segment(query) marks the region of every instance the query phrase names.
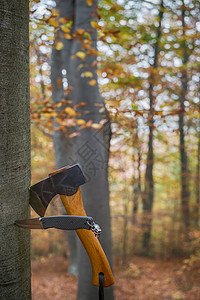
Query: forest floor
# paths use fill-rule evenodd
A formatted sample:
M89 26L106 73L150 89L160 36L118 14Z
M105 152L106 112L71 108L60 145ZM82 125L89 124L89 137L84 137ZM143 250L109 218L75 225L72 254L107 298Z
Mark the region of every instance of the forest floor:
M186 271L183 267L183 262L179 259L162 260L153 258L135 256L135 257L129 259L127 267L122 267L120 260L115 258L114 262L115 292L115 300L162 300L200 300L200 270L196 270L195 273ZM32 261L32 300L75 300L77 291L77 277L67 273L68 263L68 259L64 259L63 257L50 257Z

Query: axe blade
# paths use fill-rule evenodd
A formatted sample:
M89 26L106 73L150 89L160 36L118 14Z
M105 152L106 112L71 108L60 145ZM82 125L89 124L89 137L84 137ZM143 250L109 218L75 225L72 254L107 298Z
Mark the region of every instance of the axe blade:
M30 187L30 204L37 214L43 217L49 204L54 196L58 194L63 195L70 196L76 193L78 189L78 187L86 182L86 179L83 173L79 164L75 164L74 166L68 167L63 168L52 173L46 178Z

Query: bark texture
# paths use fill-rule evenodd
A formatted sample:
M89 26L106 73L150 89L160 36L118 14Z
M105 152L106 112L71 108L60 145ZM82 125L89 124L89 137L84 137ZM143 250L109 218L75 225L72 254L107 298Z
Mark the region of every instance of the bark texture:
M64 67L67 71L67 78L71 91L67 99L73 100L73 105L77 105L81 102L85 102L87 106L81 107L76 111L80 113L80 118L87 122L91 120L93 123L97 123L104 119L108 119L102 131L86 128L82 130L80 136L73 138L68 138L68 134L73 130L77 130L77 128L69 128L66 133L58 131L54 132L54 142L55 148L56 164L60 167L67 164L80 163L89 182L82 187L82 192L85 209L87 214L93 217L96 222L101 226L103 233L100 241L111 264L111 240L110 217L109 200L108 177L108 163L110 134L110 126L106 110L103 112L99 112L99 107L95 104L104 106L104 102L99 92L98 84L92 86L87 83L92 79L81 76L82 72L89 71L93 74L93 79L97 80L95 60L97 59L95 55L87 55L82 61L79 57L71 58L79 51L87 53L87 48L83 49L81 40L78 37L72 40L63 39L64 47L60 52L54 49L52 55L52 70L53 100L59 102L63 96L63 90L57 86L57 79L62 77L61 71ZM97 6L97 1L93 1L93 6L87 5L86 1L77 0L75 1L65 1L61 0L58 4L62 18L68 16L68 20L73 20L72 33L76 33L78 29L82 29L86 32L90 31L92 48L96 49L97 33L95 29L91 27L90 21L97 18L96 12ZM78 266L79 272L78 295L78 300L92 300L98 298L98 288L91 284L91 267L89 259L81 244L78 252L79 261ZM113 289L110 287L105 290L105 298L113 300ZM80 68L80 63L84 66Z
M181 81L182 85L179 99L180 107L181 113L180 111L179 118L179 131L180 147L181 181L181 197L182 217L182 221L185 228L185 233L187 234L190 223L190 219L189 202L190 199L189 182L188 159L185 144L185 136L184 125L185 121L184 119L185 107L185 103L187 95L188 87L188 78L186 68L182 73ZM186 28L185 21L185 10L184 1L182 1L183 5L182 12L182 29L183 35L182 33L183 40L182 45L183 53L182 62L185 67L188 64L189 56L187 49L187 45L185 33Z
M30 235L29 231L22 230L14 225L15 220L29 217L29 197L28 188L30 184L30 122L29 99L29 39L28 35L29 17L29 5L28 1L2 0L0 4L0 111L0 221L0 234L1 238L0 255L0 296L1 300L18 300L31 299L30 276L31 278L30 265Z
M159 42L161 35L161 25L163 17L163 0L161 0L160 4L159 15L159 25L157 29L156 36L156 42L154 48L154 61L152 66L153 70L150 81L149 88L150 114L149 112L149 134L148 147L147 160L145 178L145 188L143 202L143 210L144 214L143 219L144 217L143 226L144 231L143 238L143 247L146 251L148 249L151 235L151 228L152 210L154 199L154 185L153 170L154 164L153 141L154 119L154 109L155 103L154 94L153 90L155 85L155 77L154 72L157 68L158 64L158 58L160 50L159 47Z
M138 131L138 125L136 122L135 133L133 143L133 148L137 147L136 148L136 152L133 156L134 168L135 170L135 163L136 165L136 169L134 173L133 180L133 199L132 218L132 223L134 226L137 222L137 216L139 201L141 198L142 193L141 188L141 172L140 168L141 164L141 146L139 142Z

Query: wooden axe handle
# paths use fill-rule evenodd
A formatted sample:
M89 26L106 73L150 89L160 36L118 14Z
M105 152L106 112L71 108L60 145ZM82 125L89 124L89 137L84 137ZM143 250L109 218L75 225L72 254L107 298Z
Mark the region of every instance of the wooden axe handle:
M107 286L113 285L114 281L111 269L105 254L98 240L95 236L93 232L85 229L77 229L76 232L84 247L88 255L91 262L93 275L92 276L92 283L97 286L99 286L99 273L104 273L104 285ZM81 192L79 187L77 191L73 196L59 195L66 210L67 214L71 215L86 216L86 213L83 206Z

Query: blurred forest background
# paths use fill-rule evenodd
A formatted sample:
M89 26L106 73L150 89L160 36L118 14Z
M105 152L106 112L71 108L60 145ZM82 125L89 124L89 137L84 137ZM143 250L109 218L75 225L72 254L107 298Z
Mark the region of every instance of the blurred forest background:
M157 0L153 1L127 0L100 0L96 20L91 21L91 26L98 30L98 52L89 45L90 33L80 29L73 33L85 43L85 50L77 52L75 56L79 58L81 68L86 55L97 55L98 83L110 117L112 132L109 165L110 199L112 230L112 249L115 263L118 267L117 273L124 271L126 278L137 280L142 276L135 257L139 256L138 261L145 266L157 258L173 262L172 267L176 262L179 281L171 296L165 297L154 293L151 297L139 295L137 299L200 299L200 290L194 279L200 279L200 226L199 219L200 201L199 178L200 140L200 120L199 116L200 102L199 98L200 92L200 6L198 0ZM101 130L104 123L85 122L81 119L76 119L77 109L66 97L58 105L52 102L52 87L50 78L51 68L51 48L61 51L63 47L62 41L55 41L56 32L62 31L64 38L69 40L75 37L70 33L71 21L60 17L54 1L50 0L30 0L30 61L32 140L32 184L43 178L55 168L52 134L53 130L64 130L77 124L78 130L70 134L71 139L81 134L81 129L86 126ZM64 232L53 230L42 232L32 232L32 259L38 261L47 259L52 256L68 256L68 247ZM62 69L62 77L57 80L58 85L63 86L66 96L70 92L65 69ZM98 84L90 71L86 71L81 74L88 79L88 85L93 86ZM48 208L48 214L60 213L59 200ZM67 102L67 108L60 113L56 109ZM88 6L93 6L93 0L86 0ZM99 105L99 112L105 111L104 106ZM53 128L54 118L59 126ZM124 293L124 299L134 299L132 295L126 298Z

